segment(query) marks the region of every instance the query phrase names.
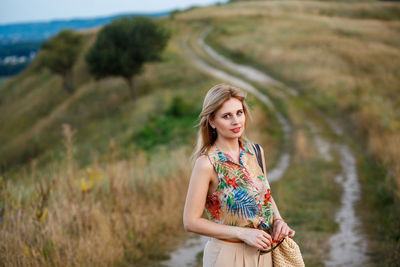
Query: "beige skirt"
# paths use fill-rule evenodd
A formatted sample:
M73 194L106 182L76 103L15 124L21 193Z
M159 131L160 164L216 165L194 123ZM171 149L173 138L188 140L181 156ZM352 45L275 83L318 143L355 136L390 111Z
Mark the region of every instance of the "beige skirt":
M271 252L262 254L260 252L257 248L250 246L245 243L233 243L225 241L210 237L210 238L206 243L204 250L203 259L203 267L271 267L273 266L272 261L272 256Z

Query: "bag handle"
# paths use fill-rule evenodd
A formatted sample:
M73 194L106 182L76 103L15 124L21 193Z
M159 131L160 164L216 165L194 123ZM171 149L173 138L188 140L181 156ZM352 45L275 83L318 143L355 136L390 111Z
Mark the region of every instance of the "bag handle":
M259 144L255 143L253 143L253 148L256 154L258 163L261 168L263 173L265 174L264 170L264 166L261 155L261 150ZM271 252L279 246L285 239L284 237L283 239L278 242L275 246L265 251L260 251L260 254L263 254ZM271 234L273 233L269 232L270 235L273 235Z
M261 150L259 144L253 143L252 145L254 150L256 154L258 163L262 170L263 174L265 174L263 163L261 155Z
M263 251L260 250L260 254L263 254L271 252L275 249L284 241L286 237L284 238L277 243L277 245L267 250Z

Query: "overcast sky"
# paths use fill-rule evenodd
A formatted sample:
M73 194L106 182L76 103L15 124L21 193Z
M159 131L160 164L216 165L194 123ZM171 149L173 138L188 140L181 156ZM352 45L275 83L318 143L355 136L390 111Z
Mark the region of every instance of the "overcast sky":
M177 8L180 9L189 7L193 5L206 5L213 4L217 2L228 2L225 0L139 0L97 0L93 1L83 0L0 0L0 24L5 24L23 22L34 22L38 21L43 22L55 19L88 18L88 17L105 16L122 13L137 12L153 12L166 11Z

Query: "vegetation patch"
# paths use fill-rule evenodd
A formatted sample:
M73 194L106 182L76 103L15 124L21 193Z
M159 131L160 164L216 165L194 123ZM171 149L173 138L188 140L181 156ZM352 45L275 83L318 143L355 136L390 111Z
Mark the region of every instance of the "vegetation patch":
M196 131L194 123L202 110L199 108L194 108L181 97L176 95L172 100L169 106L162 112L150 115L147 122L142 129L134 132L128 142L128 143L133 143L140 148L147 151L151 150L155 147L161 145L178 146L176 145L187 144L192 139Z

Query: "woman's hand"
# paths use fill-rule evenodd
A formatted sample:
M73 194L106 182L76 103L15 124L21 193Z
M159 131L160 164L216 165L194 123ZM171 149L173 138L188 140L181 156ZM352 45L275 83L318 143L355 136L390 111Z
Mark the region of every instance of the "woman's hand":
M279 242L279 241L287 236L292 237L295 235L295 231L288 226L283 220L276 220L273 225L273 242Z
M266 232L258 229L245 227L241 227L239 235L239 239L240 239L249 245L257 248L261 250L266 250L271 247L272 241L272 239L270 235Z

